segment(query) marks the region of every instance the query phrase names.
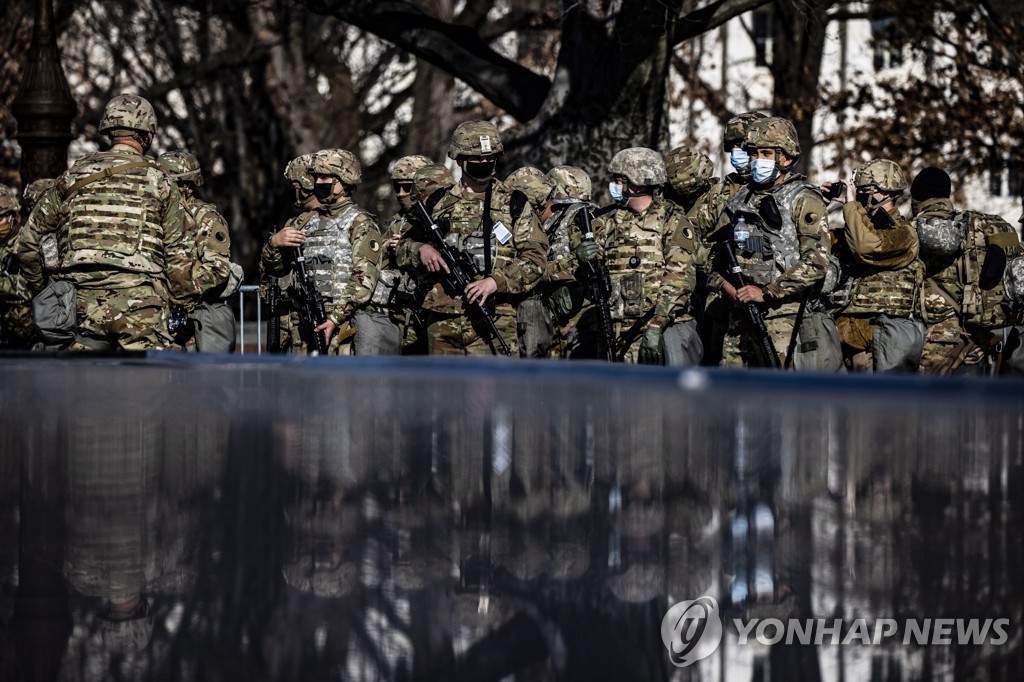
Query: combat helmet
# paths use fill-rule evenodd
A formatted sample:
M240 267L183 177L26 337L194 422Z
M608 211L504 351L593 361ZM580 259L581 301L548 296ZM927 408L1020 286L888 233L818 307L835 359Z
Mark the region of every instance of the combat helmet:
M665 156L665 166L669 184L679 194L688 195L707 188L713 183L714 169L711 159L705 154L684 145L669 151Z
M106 133L116 130L134 130L155 134L157 130L157 122L154 108L148 100L136 95L122 94L111 99L106 106L98 127L99 133Z
M53 178L36 179L28 185L23 191L24 200L29 207L33 207L39 201L42 196L54 186L55 182Z
M779 117L769 117L751 122L744 143L744 147L753 148L777 148L792 159L799 158L801 151L798 136L794 126L790 120Z
M667 180L664 161L661 155L653 149L640 147L635 147L621 150L614 155L608 167L608 174L624 176L631 184L639 186L659 186L665 184Z
M412 181L417 170L434 163L429 157L418 155L412 155L399 158L393 165L390 176L392 181Z
M503 152L503 146L496 127L488 121L482 120L474 120L462 123L453 131L448 156L454 160L464 157L489 157Z
M740 114L728 120L726 124L723 138L724 142L723 145L726 152L730 151L736 143L742 144L746 137L751 124L755 121L769 118L766 114L756 111L751 111Z
M337 149L326 149L317 152L313 155L307 169L309 173L335 177L345 184L350 185L358 185L361 180L361 165L356 156L347 150Z
M283 174L286 179L292 182L297 182L302 189L309 191L313 190L314 181L308 170L313 154L304 154L289 161L285 169Z
M552 168L547 174L556 181L556 186L553 197L553 202L557 204L574 203L582 201L590 201L592 197L592 181L588 174L580 168L567 165L562 165Z
M413 179L414 185L413 193L416 200L425 201L427 197L439 189L446 189L455 185L455 181L451 172L446 166L439 164L430 164L415 171Z
M540 212L557 187L555 180L536 167L526 166L513 171L506 179L505 183L514 190L518 190L526 195L534 209Z
M191 182L198 186L203 185L203 178L198 160L193 154L185 151L170 151L160 155L157 160L158 165L167 173L168 177L176 182Z
M876 159L863 164L854 171L854 183L856 188L895 194L902 193L908 186L904 172L897 163L887 159Z
M21 206L17 196L16 190L5 185L0 185L0 215L11 213L17 214L20 210Z

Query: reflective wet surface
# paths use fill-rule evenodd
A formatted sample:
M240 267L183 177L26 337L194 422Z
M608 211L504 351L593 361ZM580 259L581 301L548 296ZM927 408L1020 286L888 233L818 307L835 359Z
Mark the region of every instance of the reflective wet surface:
M1024 386L1017 382L677 371L582 364L424 360L216 360L161 356L118 360L0 360L0 680L1020 680L1022 675ZM725 635L706 657L683 668L673 665L662 627L670 605L704 596L716 600ZM905 636L908 622L1001 620L1003 628L971 643ZM770 643L772 628L755 637L754 622L806 622L811 618L842 623L820 643ZM857 621L894 623L895 634L873 645L847 636Z

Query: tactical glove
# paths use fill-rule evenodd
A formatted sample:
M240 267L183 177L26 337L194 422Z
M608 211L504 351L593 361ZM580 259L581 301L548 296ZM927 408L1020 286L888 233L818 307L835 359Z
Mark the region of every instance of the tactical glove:
M638 353L638 364L663 365L662 338L663 329L658 326L648 325L644 332L643 338Z
M597 258L599 253L599 248L595 241L583 241L575 249L575 254L579 262L588 262Z

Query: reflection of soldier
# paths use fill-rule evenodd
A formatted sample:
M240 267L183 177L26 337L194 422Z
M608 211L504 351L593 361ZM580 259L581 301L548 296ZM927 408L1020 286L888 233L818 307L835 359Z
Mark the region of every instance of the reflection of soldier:
M372 298L373 302L387 307L392 321L399 329L403 354L426 354L425 332L419 310L422 298L412 268L401 269L398 264L397 247L401 237L410 227L406 217L414 203L414 181L416 172L420 169L433 164L432 160L424 156L413 155L400 158L395 163L391 172L391 183L400 210L382 229L385 260Z
M618 152L607 167L614 183L623 185L625 202L600 211L594 226L597 242L582 242L574 251L580 261L590 261L602 252L611 278L610 309L619 348L616 354L626 361L653 364L685 365L699 363L702 351L697 325L692 315L690 298L695 286L699 241L693 226L681 211L664 199L661 188L667 181L664 162L660 154L648 148L630 148ZM588 321L588 329L595 330L597 325Z
M744 304L754 303L760 308L771 341L781 361L800 367L796 359L788 357L797 340L797 318L801 309L814 303L828 264L827 220L822 194L802 176L791 171L801 152L795 129L790 121L779 118L767 118L751 122L744 146L751 158L751 181L731 196L725 206L714 240L720 243L719 249L728 247L727 239L735 243L736 258L748 285L738 289L723 276L709 278L711 288L720 290L729 300ZM724 340L722 364L726 366L751 366L761 362L752 339L754 331L742 308L733 305L729 310L728 330ZM716 273L726 273L720 250L716 251Z
M196 187L203 185L203 177L196 157L188 152L177 151L162 153L157 162L178 185L184 229L194 244L193 263L191 274L194 285L200 292L198 298L183 303L193 323L194 336L184 340L184 345L200 352L231 352L234 347L236 332L235 316L226 301L235 294L241 283L241 267L230 262L230 232L224 219L214 205L195 196Z
M265 272L273 276L295 275L296 267L293 253L289 250L287 259L284 250L288 247L303 247L309 273L325 303L327 319L313 330L327 340L330 354L397 354L399 350L398 334L384 307L371 302L382 258L381 237L373 217L353 202L352 193L362 178L359 160L346 150L329 149L318 152L312 158L308 170L315 180L314 191L320 203L314 216L306 217L300 229L290 224L273 234L264 249L262 259ZM298 338L289 343L290 350L315 347L313 338ZM296 308L300 305L298 290L293 286L287 290ZM293 312L291 325L294 333L300 330L298 312Z
M845 365L852 371L917 370L924 341L924 325L917 320L920 306L919 299L924 267L918 258L919 242L913 223L903 218L895 204L907 185L902 169L891 160L877 159L862 165L837 199L843 206L845 225L840 252L840 261L850 289L848 302L842 306L837 317L837 324L842 340Z
M30 348L34 339L34 331L32 326L31 297L24 279L20 273L20 264L17 258L17 250L21 208L14 190L4 185L0 185L0 348Z
M473 307L479 304L493 306L494 323L514 355L518 354L516 307L541 278L546 261L547 243L535 214L526 197L495 178L495 165L503 149L496 127L485 121L469 121L454 130L448 155L460 165L462 172L461 184L431 198L433 218L446 229L445 241L472 259L479 276L461 292L446 290L443 278L448 266L425 233L413 237L407 246L431 289L426 296L423 307L428 311L428 335L431 354L487 355L500 353L500 346Z
M156 132L156 115L149 102L135 95L119 95L108 103L98 129L112 137L112 149L90 154L77 161L38 203L32 216L37 229L21 243L19 252L26 281L33 290L41 290L44 283L38 238L56 232L62 262L53 279L72 283L76 289L77 327L70 347L75 350L104 349L146 350L170 348L171 340L168 332L169 300L192 296L196 291L190 280L191 249L180 222L178 189L154 162L144 156ZM133 216L129 221L115 216Z

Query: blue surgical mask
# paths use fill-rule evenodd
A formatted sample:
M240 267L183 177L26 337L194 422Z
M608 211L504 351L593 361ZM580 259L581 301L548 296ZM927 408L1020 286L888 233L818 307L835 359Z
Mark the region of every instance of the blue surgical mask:
M730 154L730 163L736 171L744 171L750 162L750 157L748 152L741 148L733 148Z
M752 181L756 184L765 184L770 181L774 177L776 170L776 161L773 159L756 159L752 162L751 169L751 173Z
M623 187L621 183L611 182L608 186L608 190L614 202L621 202L624 198L623 191Z

